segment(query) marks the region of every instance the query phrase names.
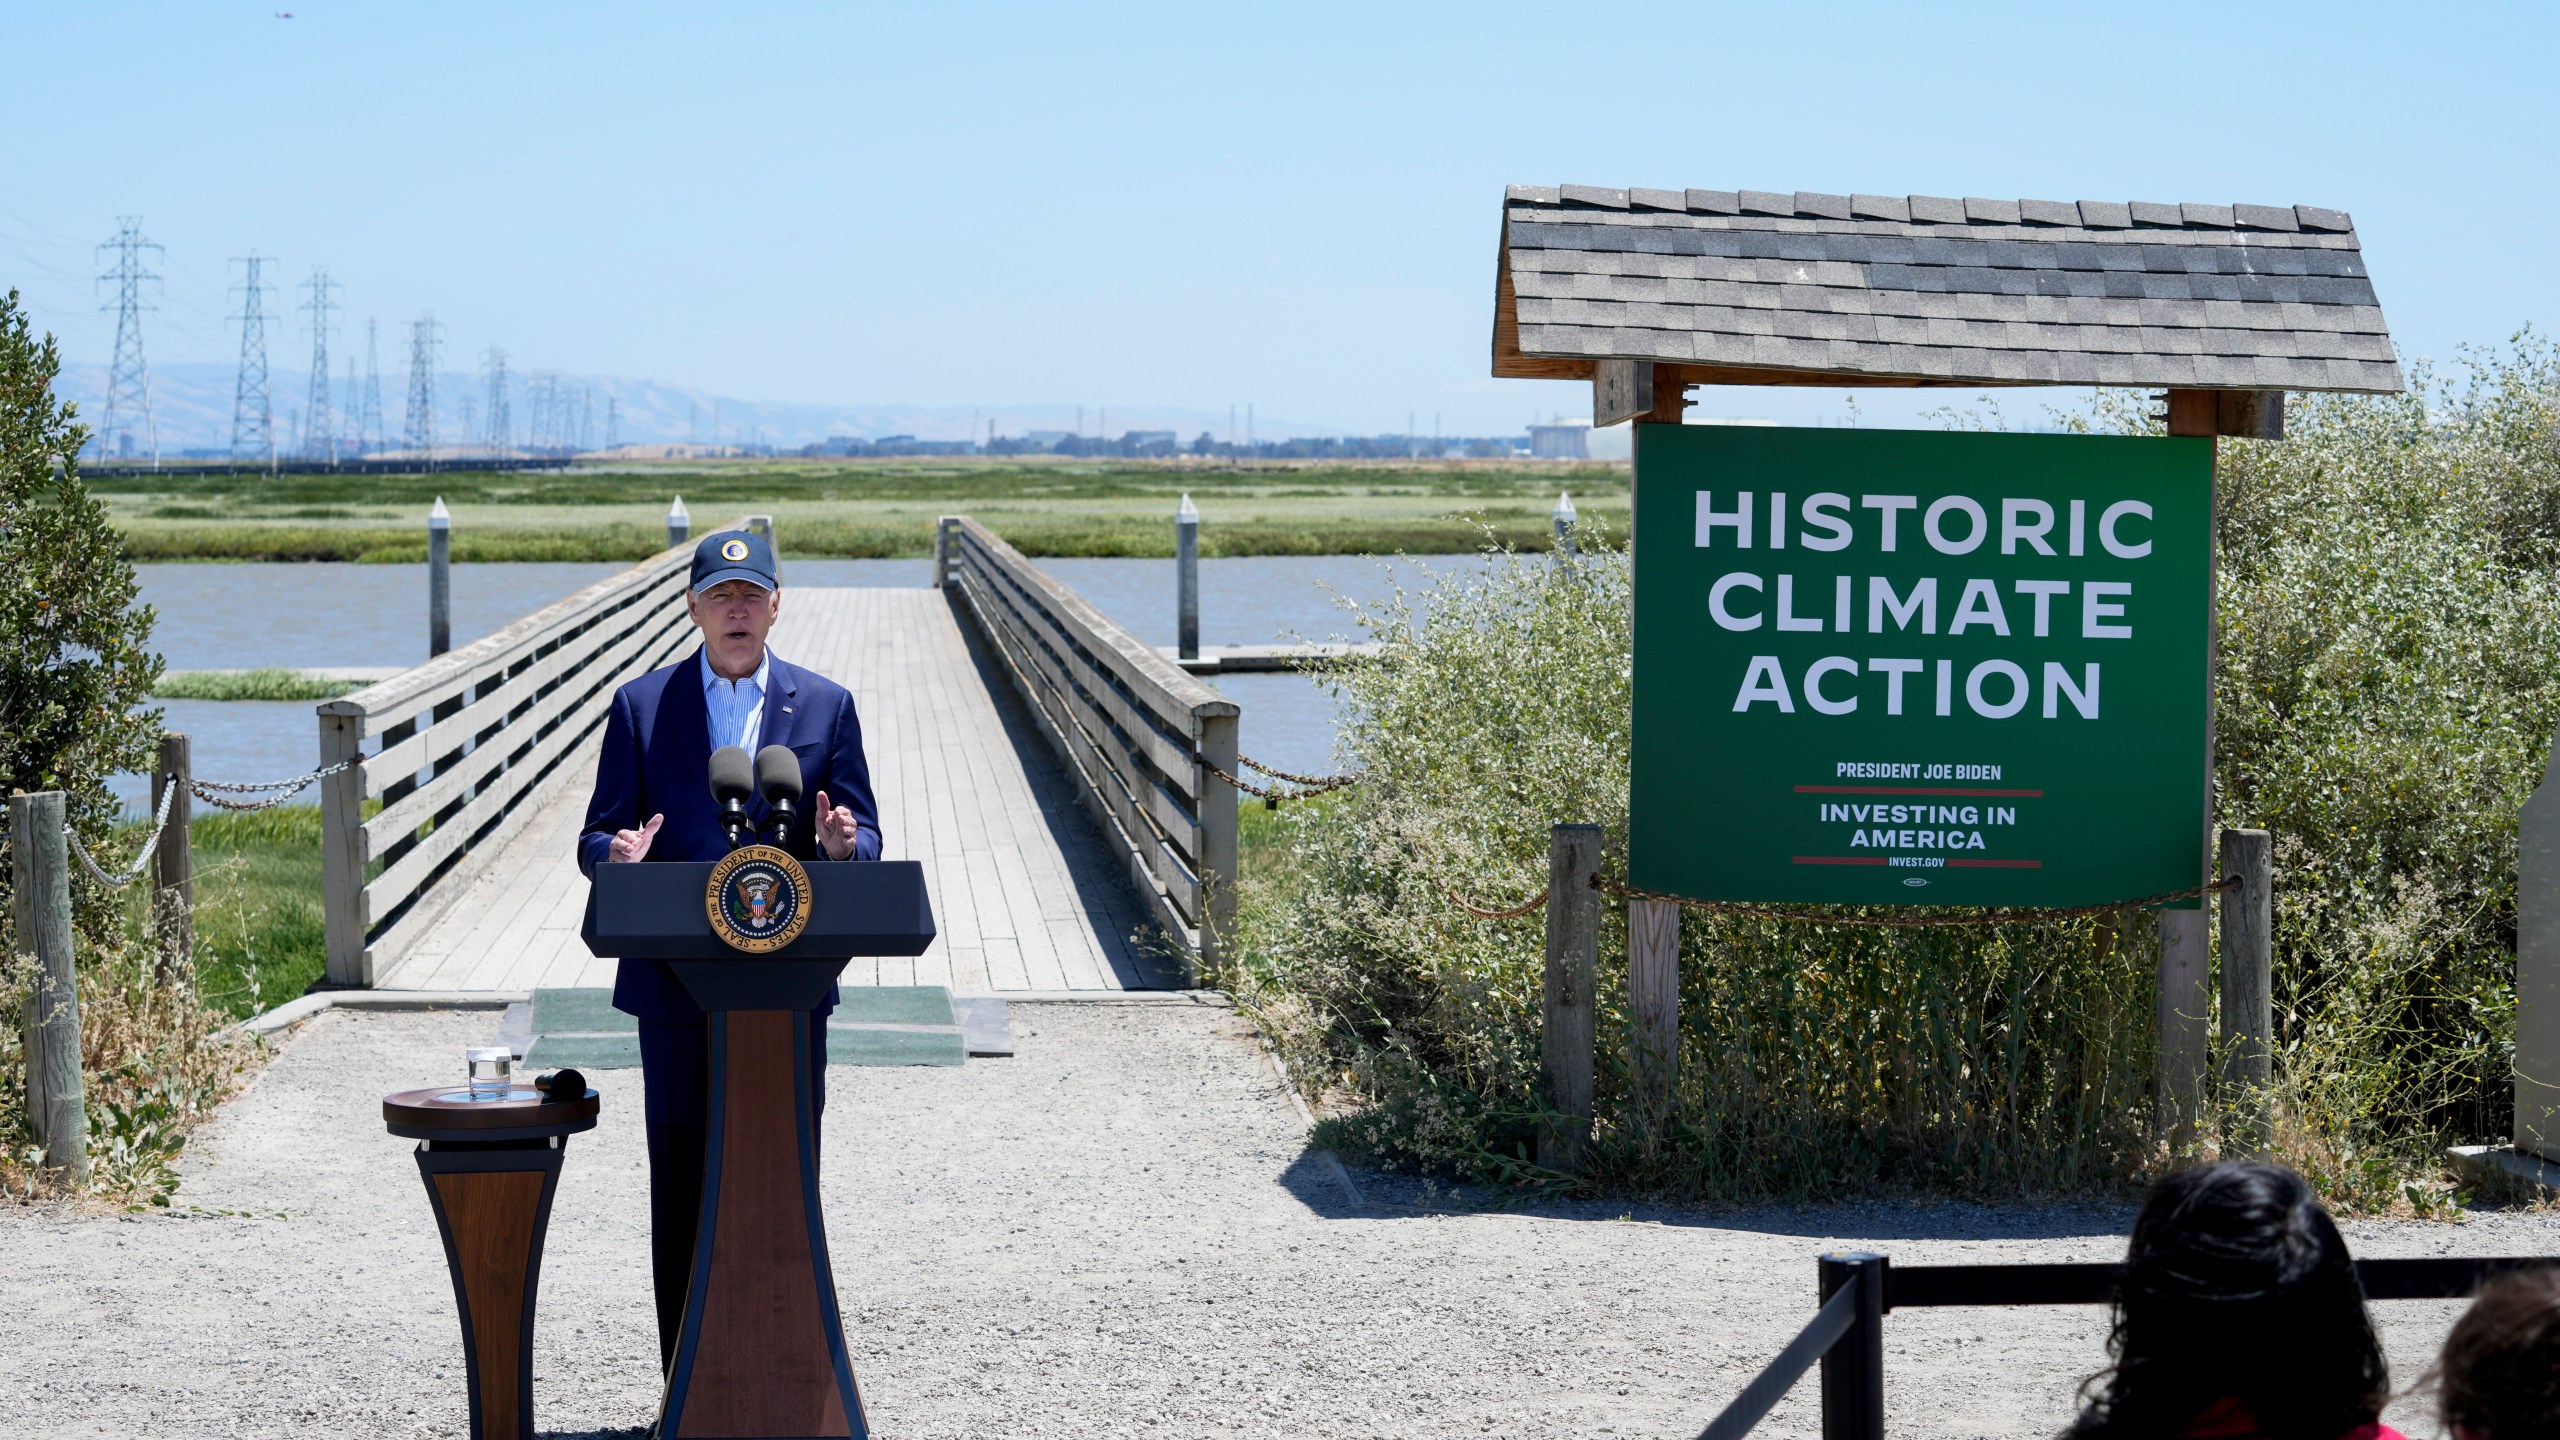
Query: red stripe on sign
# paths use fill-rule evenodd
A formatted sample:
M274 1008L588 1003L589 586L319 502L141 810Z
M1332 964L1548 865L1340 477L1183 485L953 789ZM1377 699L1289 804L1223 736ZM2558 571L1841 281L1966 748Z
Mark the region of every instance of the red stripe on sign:
M1945 863L1950 867L1983 868L2009 868L2030 869L2041 868L2040 860L2012 859L1991 859L1951 858Z
M1923 787L1798 785L1793 788L1796 794L1842 794L2042 798L2045 792L2037 789L2014 789Z
M1808 856L1794 856L1793 863L1800 865L1841 865L1882 866L1888 864L1887 857L1878 856L1844 857Z

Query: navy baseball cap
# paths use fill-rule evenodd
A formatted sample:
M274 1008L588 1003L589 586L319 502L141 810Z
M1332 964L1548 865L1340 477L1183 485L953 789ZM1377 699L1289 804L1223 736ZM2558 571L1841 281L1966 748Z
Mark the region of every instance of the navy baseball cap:
M770 542L764 535L750 531L732 531L711 534L698 543L692 561L690 587L696 594L728 580L747 580L770 592L778 589L777 569Z

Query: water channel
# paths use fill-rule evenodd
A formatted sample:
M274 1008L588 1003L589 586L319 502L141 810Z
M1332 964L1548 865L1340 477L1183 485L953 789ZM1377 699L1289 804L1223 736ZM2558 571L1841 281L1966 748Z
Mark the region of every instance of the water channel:
M424 564L161 564L137 566L144 601L158 610L154 641L172 669L413 665L427 659ZM1380 598L1398 581L1413 588L1429 573L1486 563L1475 557L1286 557L1212 558L1201 563L1202 640L1209 646L1360 637L1338 600ZM316 764L317 737L311 702L163 701L168 728L191 734L196 774L214 780L264 780L300 773ZM1242 749L1267 763L1308 774L1330 769L1337 718L1334 702L1305 676L1233 675L1211 682L1243 706ZM516 563L454 566L453 641L468 643L622 568L613 564ZM1151 645L1175 643L1174 562L1164 559L1044 559L1041 567ZM785 586L922 586L929 567L924 560L785 560ZM137 806L145 788L140 776L125 776L114 787L128 808Z

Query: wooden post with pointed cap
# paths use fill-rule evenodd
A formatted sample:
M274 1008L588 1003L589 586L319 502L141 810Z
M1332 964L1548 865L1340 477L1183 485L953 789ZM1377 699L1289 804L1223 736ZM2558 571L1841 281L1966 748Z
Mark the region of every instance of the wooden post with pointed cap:
M1553 553L1560 556L1569 556L1575 553L1574 529L1578 516L1567 492L1560 491L1559 498L1552 510Z
M450 559L451 515L444 500L440 495L435 501L428 516L429 644L431 657L443 655L451 649L451 613Z
M1198 549L1199 512L1186 492L1182 497L1176 514L1178 657L1184 660L1197 660L1199 653Z
M688 511L680 495L674 497L666 518L667 545L670 549L683 545L689 537L690 519Z

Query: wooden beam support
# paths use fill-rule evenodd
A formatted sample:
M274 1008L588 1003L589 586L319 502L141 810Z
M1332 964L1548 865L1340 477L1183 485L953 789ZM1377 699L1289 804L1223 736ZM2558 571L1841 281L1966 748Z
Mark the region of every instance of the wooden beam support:
M2217 391L2216 433L2222 436L2266 440L2284 439L2284 393L2280 391Z
M2284 392L2276 391L2173 389L2166 392L2167 430L2171 436L2222 437L2276 440L2283 439Z
M1536 1161L1545 1170L1578 1171L1589 1143L1594 1091L1595 1010L1594 999L1601 895L1591 884L1602 862L1603 839L1600 826L1559 824L1552 827L1545 946L1541 1051L1541 1093L1549 1115L1537 1138Z
M2208 390L2172 389L2166 392L2166 425L2168 435L2182 437L2211 437L2217 434L2218 392Z
M2163 909L2156 916L2159 951L2155 1101L2160 1124L2176 1151L2193 1146L2202 1109L2211 1016L2209 915L2201 906L2194 910ZM2219 391L2174 389L2167 392L2167 429L2170 436L2212 438L2218 430ZM2209 854L2211 837L2213 726L2209 697L2205 721L2205 827L2200 839ZM2206 674L2213 674L2217 647L2209 632ZM2208 616L2213 604L2209 569Z
M1649 419L1655 406L1655 376L1658 367L1650 362L1622 359L1603 359L1596 362L1592 378L1592 423L1594 427L1606 427L1632 420Z
M1687 406L1686 391L1689 383L1682 378L1683 367L1658 363L1648 366L1652 372L1649 403L1646 412L1636 418L1644 423L1681 425Z

